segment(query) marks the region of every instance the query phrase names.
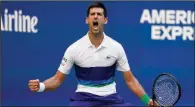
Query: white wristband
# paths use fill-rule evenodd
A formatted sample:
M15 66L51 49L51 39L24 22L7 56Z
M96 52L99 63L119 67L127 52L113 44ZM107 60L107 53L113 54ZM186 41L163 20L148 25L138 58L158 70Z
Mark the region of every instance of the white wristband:
M39 86L39 90L36 92L43 92L45 89L45 84L41 82L40 82Z

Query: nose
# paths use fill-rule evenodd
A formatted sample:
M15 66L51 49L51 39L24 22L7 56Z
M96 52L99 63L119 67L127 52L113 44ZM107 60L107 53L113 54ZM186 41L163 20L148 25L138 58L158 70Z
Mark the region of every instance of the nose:
M98 15L99 14L95 13L94 18L95 20L98 19Z

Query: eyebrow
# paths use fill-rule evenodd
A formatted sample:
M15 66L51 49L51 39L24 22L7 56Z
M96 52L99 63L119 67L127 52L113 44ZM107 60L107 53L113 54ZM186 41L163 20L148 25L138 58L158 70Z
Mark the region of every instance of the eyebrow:
M104 14L100 12L92 12L89 14L95 14L96 13L100 15Z

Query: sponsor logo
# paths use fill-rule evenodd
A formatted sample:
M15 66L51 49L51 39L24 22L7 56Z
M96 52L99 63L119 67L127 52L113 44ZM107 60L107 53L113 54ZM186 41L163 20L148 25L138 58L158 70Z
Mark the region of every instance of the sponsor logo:
M67 61L67 59L63 57L61 64L63 67Z
M1 31L11 32L15 32L30 33L37 33L38 31L37 27L38 21L38 17L36 16L24 15L22 11L23 10L14 10L14 12L11 12L7 9L3 10L5 11L1 11L4 13L1 13Z
M168 40L175 41L181 39L179 40L188 41L194 41L194 33L195 22L194 15L195 17L194 11L188 10L160 10L154 9L150 10L148 9L144 9L141 16L140 21L141 24L150 24L151 26L151 39L154 40Z
M62 61L67 62L67 59L65 58L62 59L64 60Z

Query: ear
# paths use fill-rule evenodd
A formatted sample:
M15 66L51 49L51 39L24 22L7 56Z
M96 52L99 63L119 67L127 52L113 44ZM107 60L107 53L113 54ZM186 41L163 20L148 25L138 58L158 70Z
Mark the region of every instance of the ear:
M108 18L107 17L104 19L105 21L104 25L105 24L109 23L108 22Z
M86 17L86 24L88 24L88 17Z

